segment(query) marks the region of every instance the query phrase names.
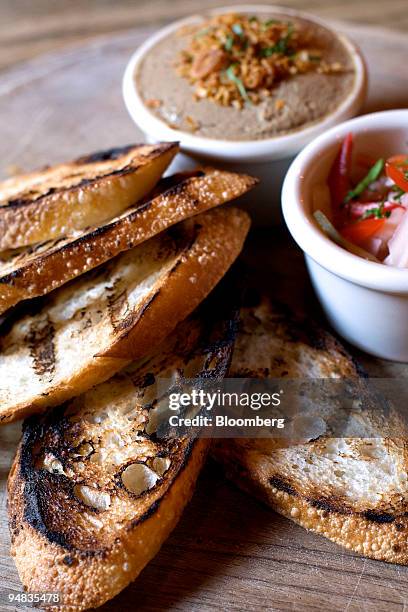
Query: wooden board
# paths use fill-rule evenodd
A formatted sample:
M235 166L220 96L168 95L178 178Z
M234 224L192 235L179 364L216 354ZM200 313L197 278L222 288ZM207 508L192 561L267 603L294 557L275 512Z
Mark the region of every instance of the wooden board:
M161 551L136 582L112 602L103 607L104 611L123 610L322 610L330 606L331 610L403 611L408 603L408 569L364 559L294 525L238 491L222 477L215 465L210 462L201 477L196 494L179 525ZM130 53L148 35L148 31L135 30L113 38L94 41L86 46L32 61L4 74L0 80L0 100L2 117L1 172L6 176L8 167L15 165L28 169L96 149L135 141L141 138L123 107L120 88L121 75ZM408 73L401 71L401 62L408 52L408 41L405 36L372 29L347 26L347 32L359 42L367 56L371 77L369 98L366 110L408 106ZM268 290L288 296L297 307L316 309L300 255L283 230L276 230L273 241L269 232L259 232L248 244L245 257L253 272L253 278L274 278ZM9 467L19 435L19 425L0 428L0 610L30 610L30 607L7 605L4 599L5 591L20 592L21 588L13 562L9 555L5 486ZM407 367L388 364L359 355L371 372L386 376L405 375Z
M3 0L0 4L0 70L13 66L20 62L50 51L54 52L78 41L85 42L98 35L118 33L134 26L141 27L158 26L201 10L204 5L208 8L220 6L220 0L119 0L34 0ZM379 25L406 32L408 25L408 15L406 0L387 0L385 9L384 2L374 2L369 0L300 0L286 0L277 2L299 10L310 11L315 15L325 19L340 19L367 25ZM222 6L237 4L237 0L222 0ZM260 4L259 0L245 0L245 4Z

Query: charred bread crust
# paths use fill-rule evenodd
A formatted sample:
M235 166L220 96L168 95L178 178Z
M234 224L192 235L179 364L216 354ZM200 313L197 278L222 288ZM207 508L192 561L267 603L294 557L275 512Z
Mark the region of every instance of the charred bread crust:
M119 217L97 228L85 232L78 237L58 240L28 248L0 263L0 315L22 300L44 295L57 288L72 279L102 264L123 251L130 249L159 233L175 223L236 198L243 194L256 184L256 180L248 176L212 169L207 169L188 175L181 174L162 180L157 187L158 194L152 199L137 204Z
M21 580L27 590L34 592L57 592L62 594L63 605L57 608L65 612L73 612L99 606L116 595L138 576L147 563L155 556L164 542L176 525L193 492L195 483L208 451L209 441L201 439L194 442L186 453L182 466L175 479L158 502L147 511L135 524L128 527L125 534L126 542L120 539L108 549L86 553L66 548L60 544L50 540L27 520L24 498L20 492L29 484L22 479L18 466L19 454L10 473L9 486L9 512L11 517L12 533L14 527L12 550Z
M16 177L0 183L0 251L15 249L53 239L96 225L116 216L151 190L178 151L178 143L162 143L155 145L132 145L93 154L31 174Z
M408 565L408 521L407 512L398 513L373 509L369 507L356 511L349 502L334 496L323 496L317 492L312 497L299 489L299 483L284 478L280 475L266 469L251 450L246 451L229 440L218 442L213 452L214 457L223 464L226 474L238 487L262 501L279 513L310 531L321 535L332 541L364 556L381 561Z
M315 357L318 367L319 378L329 378L334 377L349 378L364 377L368 376L339 340L309 317L302 317L294 314L286 304L271 300L257 291L251 291L250 294L246 293L243 298L245 304L242 309L241 314L240 332L234 352L234 358L232 366L232 376L263 377L277 378L282 377L296 378L310 376L307 371L301 370L302 366L291 352L292 348L296 351L298 346ZM275 343L267 355L260 354L258 362L260 368L250 368L246 365L248 361L247 356L251 346L251 336L256 340L258 336L269 337ZM269 365L265 367L268 355L272 356Z
M294 465L299 457L306 459L308 470L313 462L308 460L324 452L327 438L323 438L297 444L284 439L258 440L254 439L220 440L213 445L212 454L223 466L227 475L238 487L266 503L273 509L307 529L368 557L394 563L408 564L408 510L403 492L384 493L380 501L370 502L362 495L356 498L332 485L332 479L310 480L300 467ZM336 377L354 379L359 388L364 407L358 415L368 420L383 441L384 449L391 454L392 459L405 473L408 460L406 428L399 416L378 394L366 385L366 374L337 339L313 321L296 317L286 306L252 295L251 300L242 311L241 327L237 339L229 376L302 378L310 376L312 367L316 378ZM360 438L343 439L349 447L359 453L360 445L371 442ZM257 351L257 336L263 339L263 352ZM368 460L368 465L374 465L376 458L375 454ZM392 433L399 432L399 438L389 437ZM302 365L302 355L308 357Z
M56 361L56 343L68 341L59 339L49 319L49 307L46 303L39 314L32 318L39 328L32 337L31 331L24 338L22 346L15 344L27 326L31 328L26 319L16 321L7 335L2 337L2 348L4 353L0 355L0 368L4 386L0 390L0 424L38 413L50 406L55 406L109 378L132 361L150 352L151 348L163 340L207 295L223 276L241 251L250 223L248 215L240 209L227 208L212 210L179 224L157 239L159 246L171 235L178 247L176 259L170 270L160 271L160 279L129 309L127 301L122 307L120 294L108 308L108 314L101 314L102 322L100 327L87 326L86 314L74 322L75 328L89 345L89 338L97 339L98 349L80 365L75 363L67 375L62 370L62 360ZM18 355L23 355L26 364L30 363L33 386L29 387L28 372L24 373L26 385L20 392L25 394L19 398L7 387L16 373L14 369L20 361ZM109 269L103 269L94 272L109 275ZM148 249L150 244L146 243L138 248ZM128 258L134 257L131 251L124 255ZM78 285L72 284L67 290L71 290ZM75 283L86 282L79 279Z
M80 610L101 605L129 584L156 553L177 522L190 496L208 449L209 439L161 438L151 426L151 416L156 405L151 397L160 397L160 387L152 388L156 379L171 371L181 378L201 378L219 380L227 374L237 327L238 309L227 278L148 358L133 364L107 382L42 416L33 416L24 423L22 439L9 478L9 524L12 542L12 552L23 584L28 591L57 592L61 594L61 610ZM168 462L158 479L138 491L130 489L124 475L130 465L142 463L157 471L156 460ZM91 497L91 505L79 494L77 486L93 486L93 491L109 497L109 503L98 505Z

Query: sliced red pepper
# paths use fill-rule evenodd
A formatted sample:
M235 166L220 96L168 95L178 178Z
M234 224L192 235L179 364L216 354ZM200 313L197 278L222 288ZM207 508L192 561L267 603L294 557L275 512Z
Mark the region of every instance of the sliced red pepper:
M340 232L345 239L354 244L361 246L366 240L374 235L383 225L386 219L384 218L379 219L375 218L370 218L352 223L344 227Z
M352 132L345 137L330 171L328 179L328 183L331 195L331 199L332 203L336 209L339 209L351 187L350 179L352 160L353 138Z
M406 192L408 192L408 155L398 155L389 158L386 163L385 170L388 177L401 189Z

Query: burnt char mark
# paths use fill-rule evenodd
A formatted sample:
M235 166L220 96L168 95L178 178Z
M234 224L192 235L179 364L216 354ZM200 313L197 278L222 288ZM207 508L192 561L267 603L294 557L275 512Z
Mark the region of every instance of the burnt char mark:
M217 286L198 307L195 314L202 322L201 337L197 347L194 351L195 355L207 355L203 371L199 373L199 377L221 379L228 374L233 348L239 325L240 306L242 295L242 288L241 284L242 274L242 268L239 263L233 265L226 275ZM190 359L194 355L187 355L186 360Z
M280 491L282 491L294 496L298 496L296 492L284 479L280 477L275 475L276 476L272 476L269 480L269 485L270 483L271 487L275 488Z
M128 165L116 170L109 170L109 171L90 178L84 178L74 184L62 187L55 187L51 188L44 193L28 198L19 198L7 201L4 205L1 206L0 211L3 210L20 208L37 203L56 193L65 193L94 184L101 180L114 177L125 176L134 173L139 169L140 165Z
M0 210L3 210L19 208L36 203L56 193L64 193L88 186L108 177L115 177L124 176L136 172L140 166L133 163L125 166L116 170L110 170L94 177L90 178L84 178L75 184L63 187L52 187L45 192L33 197L22 197L13 199L6 202L2 205ZM80 158L71 163L78 165L96 163L103 161L116 160L131 150L132 148L146 145L130 145L125 147L102 151ZM176 143L165 143L167 144L157 146L144 156L144 160L153 159L158 155L176 146Z
M328 513L351 514L351 510L341 505L337 499L330 500L322 497L317 499L313 498L305 497L312 507L313 507Z
M68 567L73 567L71 566L75 565L75 558L70 555L66 555L63 559L63 563Z
M368 521L379 524L389 524L394 522L397 517L389 513L383 512L378 512L374 510L368 510L361 512L354 512L352 508L347 507L342 501L335 498L331 499L323 498L313 498L306 496L299 495L299 493L281 477L274 475L269 480L269 484L273 487L295 497L302 497L313 507L322 510L326 513L335 513L343 515L349 515L354 514L362 517Z
M23 434L21 443L20 460L20 471L24 484L23 494L24 496L24 518L28 524L45 537L51 542L59 545L69 551L70 547L63 534L50 530L45 523L45 510L50 501L46 483L46 479L42 470L37 470L34 465L35 461L34 450L35 444L44 437L45 427L47 421L38 416L32 416L23 423ZM61 433L64 429L63 407L55 409L49 425L57 424L57 428Z
M184 185L189 182L193 178L201 178L205 176L205 172L201 170L192 170L194 171L177 173L167 177L161 178L153 194L160 193L158 194L166 193L166 195L178 194L179 192L184 190Z
M151 295L147 301L143 304L141 308L137 310L132 312L125 318L121 320L119 319L115 322L111 318L111 322L115 332L120 333L122 338L125 338L130 332L136 323L140 321L145 314L159 295L161 290L159 288L155 293Z
M34 450L40 446L42 453L45 449L44 440L50 437L58 441L58 448L68 444L67 440L71 425L68 419L64 416L68 403L53 410L43 417L34 416L26 420L23 427L23 437L21 445L20 466L21 477L26 485L24 489L24 519L47 540L64 548L67 552L64 562L68 566L78 557L99 557L108 554L109 549L79 549L72 540L69 531L67 535L48 528L48 511L52 502L52 493L51 484L63 488L68 501L72 495L72 484L64 475L51 475L36 467L36 456ZM228 365L228 356L226 350L220 353L218 347L227 345L232 350L234 324L238 304L233 301L229 303L217 300L221 297L220 291L227 291L226 296L231 297L228 287L227 279L200 306L200 316L205 323L203 327L203 336L199 343L203 350L212 353L217 350L215 356L224 368L223 372L213 369L213 376L224 375ZM171 487L188 465L194 445L198 443L198 439L189 439L179 455L180 462L176 473L170 484ZM128 525L129 531L155 515L169 494L168 488L157 501L149 507L147 511ZM153 384L155 379L154 374L149 372L142 383L146 386ZM227 324L227 320L232 321L231 326Z
M0 349L1 351L2 340L7 334L8 335L14 325L18 321L24 316L34 316L40 313L47 301L47 297L43 296L19 302L17 305L3 313L0 318Z
M130 152L131 150L145 145L137 144L131 144L120 147L116 147L104 150L100 150L87 155L82 156L76 159L74 162L77 165L91 164L97 162L109 161L116 160Z
M376 512L371 510L364 512L363 515L367 520L375 523L384 524L391 523L395 521L396 517L391 514L387 513Z
M141 321L160 294L161 290L160 287L148 298L141 308L134 311L130 311L128 316L123 317L117 316L120 313L117 307L111 308L115 303L115 298L109 308L109 312L111 323L115 332L120 334L122 339L126 338L136 323ZM178 244L180 249L179 256L173 266L167 274L167 278L171 277L182 263L182 254L189 251L197 238L198 232L201 227L199 224L195 224L191 237L186 234L184 228L171 227L168 231L168 235ZM122 293L122 300L125 298ZM122 308L124 302L122 301Z
M143 383L142 381L141 387L144 388L148 387L154 384L156 380L154 373L147 373L144 378Z
M21 446L20 471L25 486L23 490L24 502L24 518L27 523L51 543L56 544L68 552L63 562L70 567L77 561L73 555L78 555L82 558L105 558L109 550L107 547L96 549L80 549L67 539L62 533L48 528L46 516L51 502L50 497L49 479L53 477L42 470L36 469L34 448L44 437L45 432L52 427L62 437L66 428L69 427L68 422L64 415L66 405L62 405L51 412L45 417L32 416L24 422ZM162 496L151 505L145 513L130 523L128 527L129 531L153 516L158 510L161 504L168 496L170 490L166 490ZM182 452L182 460L172 483L179 477L187 465L197 439L192 439L188 443ZM53 478L59 478L59 486L66 488L67 500L72 496L72 485L66 477L60 475Z
M108 296L108 313L112 327L115 333L123 331L123 326L125 322L132 317L128 300L127 289L123 290L119 295L115 295L115 284ZM119 285L120 280L116 281Z
M81 156L73 162L78 165L83 165L107 161L112 161L120 159L123 156L134 150L136 154L138 148L146 147L146 143L139 143L135 144L131 144L120 147L114 147L109 149L97 151L87 155ZM153 148L149 153L144 156L147 158L154 157L158 154L171 149L179 144L175 142L170 142L168 143L162 143Z
M63 404L49 412L45 417L33 416L25 420L23 426L23 433L20 450L20 472L24 485L23 493L24 501L24 520L48 541L59 546L69 553L77 553L82 557L105 557L107 548L89 549L79 549L69 540L70 530L67 531L68 537L63 532L50 529L48 522L49 512L58 512L57 507L52 507L55 502L53 495L53 487L57 487L63 489L66 502L76 501L73 491L73 484L66 476L51 474L43 469L38 469L35 464L37 459L35 450L39 445L43 451L47 450L43 443L46 434L51 433L57 437L61 446L65 445L65 433L71 426L64 414L67 404Z
M48 316L37 325L33 323L27 336L27 341L32 359L35 373L40 377L53 374L55 369L55 352L54 341L55 329Z
M277 300L272 300L273 311L277 314L276 319L277 324L281 323L284 330L285 339L291 343L302 343L318 351L332 355L335 353L340 354L343 358L349 362L350 368L358 378L367 378L368 376L364 369L349 352L333 333L325 329L320 322L313 318L297 315L287 303ZM258 304L258 295L256 290L250 295L249 302L250 307Z
M32 471L30 479L25 481L24 493L26 502L25 507L25 519L32 527L46 537L49 541L58 545L67 550L71 550L72 547L61 532L49 529L44 522L45 511L50 499L49 491L47 487L47 480L41 472L37 472Z
M44 261L51 257L56 253L62 254L67 251L72 251L85 243L89 243L110 233L120 226L124 220L128 223L132 223L144 212L150 208L155 198L179 196L186 190L191 179L206 176L201 170L189 173L182 173L165 178L160 181L156 192L148 194L147 199L133 205L124 219L118 219L87 232L75 239L59 246L55 241L50 241L50 250L42 253L35 259L27 263L22 261L18 268L0 277L0 284L9 285L13 285L16 279L22 277L26 273L27 269L38 266L39 262ZM31 255L35 251L31 249L27 252ZM128 248L133 248L134 244L131 242Z
M121 219L105 225L103 225L89 232L82 235L76 239L59 246L52 243L50 250L43 253L37 258L27 263L23 261L19 267L3 276L0 276L0 284L8 284L13 285L13 282L18 278L24 275L27 269L38 267L39 263L45 261L56 253L61 254L67 251L73 251L78 248L84 243L90 243L94 240L102 237L116 228L121 223ZM145 203L147 204L133 213L132 216L138 214L147 208L151 203ZM128 220L129 216L125 218Z

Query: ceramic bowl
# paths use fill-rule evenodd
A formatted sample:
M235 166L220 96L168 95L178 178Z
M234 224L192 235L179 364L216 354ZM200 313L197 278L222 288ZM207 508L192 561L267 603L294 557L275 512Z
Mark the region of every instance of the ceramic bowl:
M254 174L261 179L260 185L251 195L251 211L259 225L275 221L279 209L280 191L282 180L292 159L300 150L317 136L334 125L357 114L364 102L367 82L366 67L360 51L350 40L341 34L335 33L342 41L348 50L354 62L356 77L353 89L337 109L317 123L292 133L271 138L253 140L231 141L204 137L172 128L154 114L144 103L136 86L134 76L140 63L149 50L161 40L180 28L184 26L198 23L212 14L234 12L240 13L261 14L276 12L292 17L302 18L330 28L320 20L303 12L271 5L236 5L207 11L202 15L196 15L177 21L162 29L147 39L133 54L126 68L123 79L123 97L130 116L149 142L166 141L180 141L183 155L178 157L176 163L171 167L171 171L180 171L202 163L220 164L230 169Z
M348 132L353 132L355 139L355 153L368 153L373 157L387 157L407 150L408 134L408 110L392 110L363 116L340 124L319 137L310 144L296 157L285 178L282 193L283 215L290 232L297 243L304 252L307 266L315 291L330 322L336 331L348 341L364 351L386 359L408 362L408 269L401 269L366 260L351 253L337 245L326 236L315 222L313 216L313 193L316 185L326 181L329 170L339 148L339 144Z

